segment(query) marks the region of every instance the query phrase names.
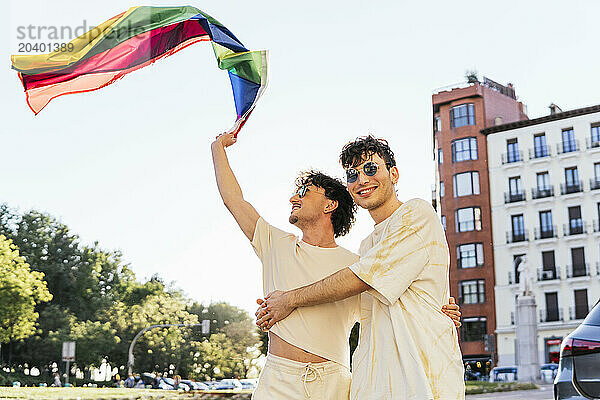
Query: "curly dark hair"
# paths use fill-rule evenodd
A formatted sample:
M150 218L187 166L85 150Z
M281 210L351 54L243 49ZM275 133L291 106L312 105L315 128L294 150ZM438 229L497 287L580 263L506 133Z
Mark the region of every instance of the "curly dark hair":
M360 164L366 158L368 158L377 153L385 162L388 169L396 165L395 157L386 140L368 135L369 136L359 137L354 141L346 144L343 148L340 155L340 162L344 168L354 167Z
M355 221L355 215L357 207L342 181L324 174L318 171L310 170L300 174L295 183L297 188L306 185L313 185L325 190L325 196L331 200L337 201L338 205L336 209L331 213L331 219L334 230L334 235L336 238L347 234Z

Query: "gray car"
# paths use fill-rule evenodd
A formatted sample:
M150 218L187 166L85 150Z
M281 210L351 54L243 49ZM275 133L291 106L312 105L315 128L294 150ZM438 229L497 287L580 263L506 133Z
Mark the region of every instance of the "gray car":
M576 329L563 340L560 354L559 371L554 382L554 400L562 399L579 400L600 399L600 302L594 306L580 326Z

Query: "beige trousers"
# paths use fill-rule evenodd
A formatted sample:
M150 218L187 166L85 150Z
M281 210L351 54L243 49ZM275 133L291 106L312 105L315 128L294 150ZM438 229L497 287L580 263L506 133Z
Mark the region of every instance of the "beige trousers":
M343 366L332 361L317 363L303 363L268 354L267 359L252 397L253 400L348 400L351 380L351 375L349 370Z

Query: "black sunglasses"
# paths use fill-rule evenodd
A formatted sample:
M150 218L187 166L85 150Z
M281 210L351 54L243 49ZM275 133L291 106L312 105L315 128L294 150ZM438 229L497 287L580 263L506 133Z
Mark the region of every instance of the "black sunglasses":
M369 161L364 164L362 168L365 175L370 177L375 175L378 170L378 164L372 161ZM346 171L346 177L347 183L352 183L356 182L359 176L359 171L354 168L347 168Z
M301 198L305 197L306 193L311 190L308 186L310 185L301 185L297 190L295 194L297 194L299 198ZM319 193L325 195L325 194L317 190L313 190L314 192Z

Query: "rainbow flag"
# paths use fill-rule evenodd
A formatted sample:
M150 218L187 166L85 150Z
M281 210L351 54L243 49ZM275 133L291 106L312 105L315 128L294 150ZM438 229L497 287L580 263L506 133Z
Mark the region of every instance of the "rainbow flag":
M267 51L250 51L224 26L213 18L194 7L161 7L141 6L132 8L110 19L70 42L67 46L48 54L11 56L12 68L16 70L24 86L28 105L36 115L54 98L67 94L97 90L114 82L129 73L175 53L190 45L203 41L211 41L219 68L228 71L232 87L237 115L236 121L230 132L237 134L249 116L267 85Z

